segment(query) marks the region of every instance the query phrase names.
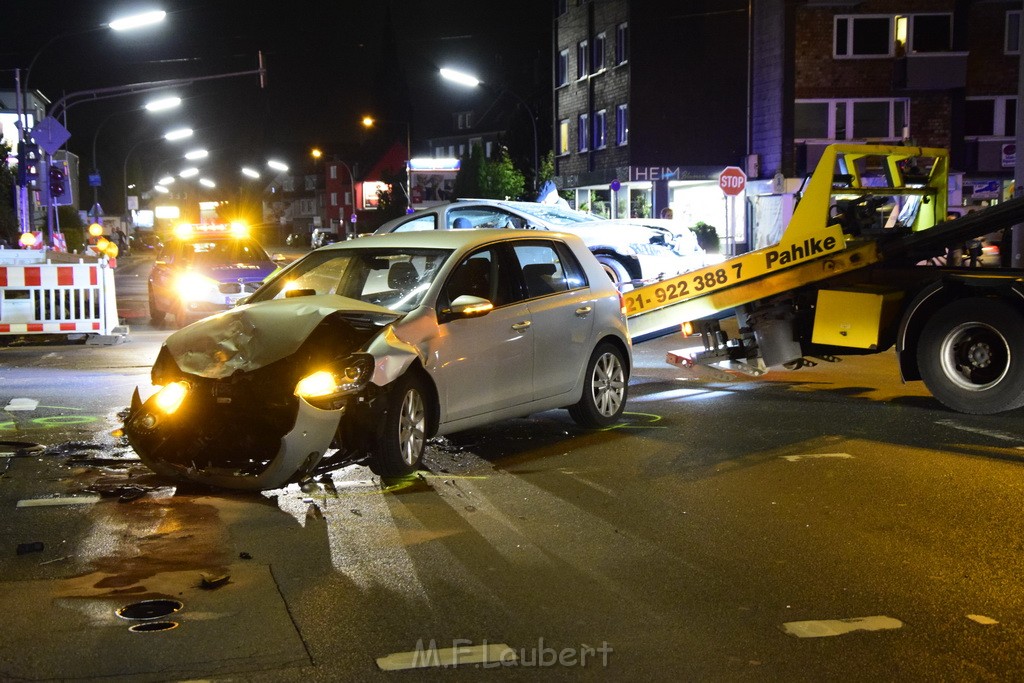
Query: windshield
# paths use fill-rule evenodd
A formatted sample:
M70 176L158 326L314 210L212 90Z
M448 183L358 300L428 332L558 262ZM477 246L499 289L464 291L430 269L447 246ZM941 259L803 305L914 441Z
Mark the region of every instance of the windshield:
M373 249L350 248L346 249L329 249L312 252L270 280L249 299L248 303L297 296L322 295L337 295L375 304L400 312L409 312L419 305L442 265L451 256L452 250L403 248Z
M595 221L597 217L581 213L558 205L520 203L514 205L516 209L533 216L549 224L556 225L568 225Z
M183 257L187 265L194 265L251 264L270 261L270 258L261 246L252 239L218 239L216 240L194 240L186 243Z

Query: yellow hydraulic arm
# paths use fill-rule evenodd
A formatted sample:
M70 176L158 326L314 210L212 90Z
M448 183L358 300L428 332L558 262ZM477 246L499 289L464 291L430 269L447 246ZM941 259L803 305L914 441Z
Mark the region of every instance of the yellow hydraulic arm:
M883 257L876 240L845 234L839 220L831 224L830 210L837 196L904 195L921 197L910 230L924 230L945 218L948 169L948 152L934 148L862 145L831 145L825 150L779 243L773 246L729 258L724 262L635 289L625 294L631 338L637 343L675 330L682 323L703 318L745 304L877 263Z

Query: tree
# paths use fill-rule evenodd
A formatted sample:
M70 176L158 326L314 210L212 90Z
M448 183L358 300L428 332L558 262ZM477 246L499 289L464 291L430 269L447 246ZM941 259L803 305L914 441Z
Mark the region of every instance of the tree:
M16 245L19 235L19 229L17 217L15 197L16 186L14 173L8 164L11 148L3 139L2 133L0 133L0 240L4 241L9 245Z
M517 198L521 197L525 188L525 179L522 173L515 168L506 148L502 147L499 158L495 160L489 160L484 157L482 145L474 145L468 159L464 159L456 178L454 191L457 198L467 197L500 199Z

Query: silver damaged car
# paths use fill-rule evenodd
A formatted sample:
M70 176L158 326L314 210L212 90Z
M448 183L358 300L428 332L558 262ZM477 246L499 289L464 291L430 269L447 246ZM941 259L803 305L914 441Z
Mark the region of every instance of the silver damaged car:
M625 408L632 357L621 296L583 242L572 234L478 229L381 235L327 246L309 253L269 279L243 305L197 322L170 335L157 355L146 400L137 387L125 420L124 433L144 463L162 475L216 486L254 490L276 488L346 464L364 460L379 476L401 476L419 469L428 438L501 420L562 407L583 427L601 427L616 423Z

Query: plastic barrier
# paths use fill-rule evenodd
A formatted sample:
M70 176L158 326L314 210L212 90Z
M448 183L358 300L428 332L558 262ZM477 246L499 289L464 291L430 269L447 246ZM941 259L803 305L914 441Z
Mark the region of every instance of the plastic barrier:
M46 258L39 252L34 252L35 261L22 250L0 250L0 334L83 334L116 335L124 333L124 328L119 328L113 272L105 260L87 262L79 256L77 262L52 262L58 254L48 254L52 258ZM60 254L60 261L71 260L67 255Z

